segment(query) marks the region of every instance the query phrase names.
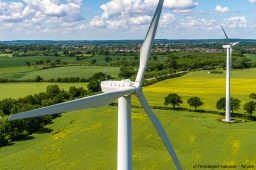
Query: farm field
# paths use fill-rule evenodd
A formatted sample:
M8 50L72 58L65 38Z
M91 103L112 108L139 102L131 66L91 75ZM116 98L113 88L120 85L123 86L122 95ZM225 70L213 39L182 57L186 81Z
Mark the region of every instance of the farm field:
M40 131L30 136L26 140L16 142L11 146L0 148L0 161L1 169L34 169L88 169L92 170L105 169L107 170L116 169L117 135L117 107L102 107L97 109L92 109L63 114L63 116L54 120L54 123L48 125ZM155 110L170 138L184 169L193 169L192 166L196 164L216 164L231 165L250 164L255 165L256 161L253 141L256 140L256 123L252 122L231 124L225 124L219 121L221 117L217 115L190 112L172 111ZM173 164L166 150L151 123L142 109L132 109L132 125L133 129L132 133L133 141L133 168L136 170L158 170L175 169Z
M184 103L180 106L185 107L189 107L186 101L189 97L195 96L199 96L202 100L204 102L204 106L200 107L201 109L212 110L216 110L216 101L221 97L225 97L225 74L210 74L206 71L199 71L197 72L192 72L182 77L178 78L170 79L162 81L150 86L144 87L144 91L147 98L151 106L164 106L164 98L170 93L176 93L182 96ZM256 92L256 69L248 69L244 70L233 70L231 74L231 92L232 96L238 98L242 101L242 105L246 102L250 100L248 95L251 93ZM20 97L30 94L30 90L33 93L44 91L47 85L52 83L11 83L5 84L0 84L0 99L7 96ZM59 85L63 85L67 88L73 85L79 86L86 87L87 83L62 83ZM113 70L108 70L107 74L115 74L114 70L119 68L113 67ZM98 70L94 69L89 70L97 72L105 68L99 66ZM140 105L136 98L133 98L133 104ZM81 75L86 73L86 71L81 71ZM66 74L71 74L71 72L66 71ZM238 112L243 112L242 107ZM72 73L78 75L76 71ZM52 75L55 71L51 71ZM78 69L84 66L79 66ZM47 74L50 76L50 72Z
M186 101L189 97L198 96L201 98L204 103L204 106L200 107L201 109L212 110L216 110L216 103L219 98L225 96L225 74L208 74L208 71L201 71L197 72L192 72L182 77L178 78L165 80L144 88L145 94L149 101L150 105L164 106L164 98L170 93L175 93L179 94L183 98L183 102L182 107L189 107ZM251 93L256 92L256 69L247 69L243 70L233 70L231 74L231 97L239 98L242 102L242 106L246 102L250 100L249 95ZM136 105L140 105L135 99ZM238 112L243 112L242 108Z
M12 54L1 54L0 52L0 57L12 57Z
M87 83L0 83L0 100L4 99L5 98L12 98L16 99L22 97L24 97L28 95L37 93L45 91L47 86L50 85L56 84L59 85L60 89L68 90L70 86L82 87L85 89L87 89Z
M256 61L256 54L247 54L246 56L250 58L252 61Z
M59 77L63 78L66 77L79 77L88 78L92 76L94 74L100 72L104 72L115 77L117 77L119 72L119 67L113 67L97 66L71 66L67 67L60 67L48 69L40 70L33 70L33 67L21 67L21 68L25 69L20 71L16 69L20 67L15 67L15 71L11 72L11 68L6 69L8 68L3 69L4 73L0 73L0 78L6 78L10 80L22 80L35 79L36 76L40 76L44 79L47 80L51 79L55 79ZM7 70L8 71L10 72L8 74Z
M0 77L3 76L4 78L4 75L9 74L21 73L34 71L40 68L41 67L36 66L38 67L36 68L33 66L20 66L18 67L7 67L1 68L0 66Z
M97 108L63 114L58 118L44 128L28 137L22 141L17 141L13 145L0 148L0 161L1 169L38 169L82 169L99 170L97 169L107 170L116 169L117 135L117 107L106 106L106 107ZM220 121L224 116L205 113L199 113L168 110L154 110L157 114L169 136L184 169L192 169L193 165L202 164L238 165L243 164L252 165L256 165L256 161L253 141L256 140L256 123L252 122L229 124L225 124ZM225 74L208 74L208 71L199 71L197 72L192 72L182 77L162 81L150 86L144 87L145 94L151 106L163 106L165 96L169 93L177 93L183 97L183 107L189 107L186 103L187 98L193 96L199 96L205 104L201 109L212 110L216 110L215 105L218 98L225 96ZM132 108L133 144L133 168L139 170L158 170L175 169L173 164L165 148L148 118L142 109L138 108ZM83 87L86 88L87 83L2 83L0 86L0 99L8 97L16 98L43 91L49 84L57 84L63 89L67 89L71 86ZM249 69L245 70L233 70L231 84L232 96L241 99L243 103L249 100L248 94L256 91L256 69ZM133 104L140 106L136 98L133 96Z
M75 58L73 57L65 57L43 56L31 56L27 57L0 57L0 68L7 67L11 67L26 66L26 62L31 62L29 63L33 64L37 61L44 60L52 60L54 61L60 59L62 61L68 62L69 63L73 63L75 62Z

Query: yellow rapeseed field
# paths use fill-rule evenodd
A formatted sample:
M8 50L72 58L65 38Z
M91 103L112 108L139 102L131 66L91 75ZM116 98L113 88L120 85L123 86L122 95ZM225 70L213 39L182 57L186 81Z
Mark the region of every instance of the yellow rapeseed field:
M144 88L145 93L151 105L159 105L164 106L164 98L170 93L176 93L180 95L183 99L182 107L189 107L186 101L189 97L196 96L200 97L204 103L203 109L212 110L216 110L216 101L221 97L225 97L225 74L218 75L210 74L206 71L201 71L197 72L193 72L179 78L169 79ZM249 95L251 93L256 92L256 69L245 69L247 70L232 71L231 76L231 97L239 98L242 102L242 104L250 100Z

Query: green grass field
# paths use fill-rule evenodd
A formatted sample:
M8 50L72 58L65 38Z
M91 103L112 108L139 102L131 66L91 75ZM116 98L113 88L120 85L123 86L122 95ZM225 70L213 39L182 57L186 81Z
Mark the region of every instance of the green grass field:
M49 85L58 84L61 89L68 90L70 86L82 87L85 89L87 89L87 83L0 83L0 100L1 100L5 98L13 98L18 99L16 98L24 97L28 95L37 93L45 91L47 86Z
M95 55L95 56L82 60L88 62L89 62L93 60L94 59L96 59L98 65L99 64L106 64L105 60L104 59L106 56L104 55ZM124 59L124 58L128 61L132 59L133 56L108 56L109 57L112 59L112 63L114 61L118 61L117 58L121 59L120 60L120 61Z
M0 54L0 57L12 57L12 54Z
M117 107L107 107L92 109L63 114L63 116L54 120L54 124L50 124L40 131L30 136L25 140L16 142L11 146L0 148L0 161L1 169L70 169L107 170L116 169L117 135ZM229 124L225 124L219 121L223 116L205 113L200 113L165 110L155 110L169 136L185 170L193 169L192 166L196 164L215 164L232 165L249 164L256 165L256 160L253 140L256 140L256 122L252 122ZM201 109L215 110L216 100L220 97L225 96L225 74L221 75L208 74L207 70L190 73L180 78L169 79L144 88L144 91L150 105L163 105L165 96L169 93L177 93L182 96L184 100L192 96L200 96L205 104ZM132 108L133 146L133 167L137 170L158 170L175 169L173 164L166 150L152 125L143 110ZM256 91L256 69L249 69L245 70L238 70L232 71L232 96L240 98L244 102L249 100L248 94ZM0 84L0 97L5 96L9 97L17 95L21 97L31 93L43 91L47 85L44 83L10 83L8 84ZM76 83L65 84L60 88L67 88L72 85L80 86ZM133 104L139 105L138 101L133 97ZM185 100L182 107L188 107ZM82 82L81 86L86 87ZM38 87L44 84L45 87Z
M250 58L252 61L256 62L256 55L254 54L247 54L246 56Z
M11 146L0 148L0 161L1 169L70 169L107 170L116 169L117 137L117 107L104 107L96 109L92 109L63 114L62 118L57 118L54 123L47 126L39 132L29 136L27 140L16 142ZM221 117L216 115L188 112L167 111L155 110L171 140L184 169L191 169L194 164L226 164L230 165L234 164L238 165L243 164L256 164L256 160L253 140L256 140L256 123L252 122L232 124L225 124L219 121ZM173 164L166 150L152 125L149 121L142 109L132 109L132 125L133 129L132 133L133 141L133 166L135 170L158 170L175 169Z
M75 62L75 58L73 57L60 57L42 56L30 56L28 57L0 57L0 68L8 67L12 67L25 66L26 64L26 62L31 62L29 63L33 64L37 61L44 60L44 61L49 59L54 61L58 59L61 59L59 60L64 61L69 63L73 63Z
M59 67L50 69L38 70L32 68L34 67L15 67L13 70L10 68L4 68L0 69L1 72L3 69L3 73L0 72L0 78L6 78L10 80L22 80L35 79L36 76L41 76L43 79L47 80L51 79L55 79L59 77L79 77L88 78L92 76L94 74L100 72L104 72L115 77L117 77L119 72L119 67L115 67L95 66L71 66L67 67ZM19 68L22 70L17 70ZM9 71L11 70L14 72Z
M7 73L7 75L10 74L22 73L34 71L38 69L38 67L36 68L33 66L20 66L18 67L8 67L0 68L0 78L1 76L4 77Z

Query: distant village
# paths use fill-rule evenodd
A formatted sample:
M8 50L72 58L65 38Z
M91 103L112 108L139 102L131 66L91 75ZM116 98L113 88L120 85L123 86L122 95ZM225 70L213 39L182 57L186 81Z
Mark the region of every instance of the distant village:
M157 53L176 52L181 52L179 51L186 52L203 52L210 53L223 52L225 51L221 48L211 48L199 47L173 48L172 45L168 44L157 44L152 48L153 52ZM97 47L93 45L85 45L84 44L83 49L87 50L91 50L95 48L99 48L110 51L116 52L135 53L139 52L140 50L141 45L131 46L123 46L125 47L112 45L97 46ZM75 48L79 48L77 47L72 47Z

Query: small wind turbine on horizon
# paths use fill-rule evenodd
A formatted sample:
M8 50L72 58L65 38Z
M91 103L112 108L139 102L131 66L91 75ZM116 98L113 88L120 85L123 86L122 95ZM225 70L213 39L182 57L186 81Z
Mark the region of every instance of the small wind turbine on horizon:
M239 42L233 42L235 43L230 43L226 45L223 45L223 48L226 49L227 53L226 68L226 96L225 115L225 119L222 120L225 122L232 122L231 118L230 109L230 70L232 67L232 47L233 47L239 44ZM225 35L227 41L228 40L230 39L228 37L225 30L221 24L221 27Z
M87 108L91 108L101 106L108 105L112 102L118 98L118 142L117 165L118 170L132 170L132 152L131 119L131 95L135 94L153 124L166 147L177 169L180 170L182 169L181 165L171 144L165 131L157 117L150 107L143 93L142 84L147 65L149 59L150 53L155 36L161 13L163 6L164 0L159 0L155 13L140 51L140 64L135 83L129 80L113 81L105 81L101 82L101 88L103 93L96 95L49 106L29 111L16 114L10 115L9 119L10 121L22 119L56 114L78 110L82 110Z

